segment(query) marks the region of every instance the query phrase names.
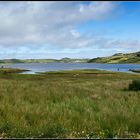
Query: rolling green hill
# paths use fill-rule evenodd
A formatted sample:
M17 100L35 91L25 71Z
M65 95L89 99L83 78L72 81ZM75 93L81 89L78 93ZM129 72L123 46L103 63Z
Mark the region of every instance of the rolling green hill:
M19 59L6 59L0 60L0 63L42 63L57 62L61 62L70 63L74 63L81 62L79 63L87 62L91 59L75 59L67 58L63 58L61 59L57 60L59 59L23 59L25 60Z
M136 52L134 53L130 53L126 54L120 53L112 55L114 56L106 57L99 57L91 59L87 62L92 63L140 63L140 52Z
M108 57L99 57L91 59L84 59L80 58L82 59L67 58L67 57L60 59L6 59L0 60L0 63L5 63L3 64L10 63L42 63L57 62L72 63L82 63L86 62L91 63L140 63L140 50L139 52L131 53L124 54L122 53L118 53Z

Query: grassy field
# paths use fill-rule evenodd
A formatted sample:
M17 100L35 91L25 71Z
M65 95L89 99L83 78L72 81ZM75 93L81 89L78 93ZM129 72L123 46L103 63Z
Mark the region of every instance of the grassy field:
M104 71L94 70L76 70L74 71L70 71L52 72L41 74L31 75L27 75L7 73L0 73L0 138L70 138L140 138L140 91L128 91L128 86L130 82L134 79L140 79L140 74L136 74L116 73Z

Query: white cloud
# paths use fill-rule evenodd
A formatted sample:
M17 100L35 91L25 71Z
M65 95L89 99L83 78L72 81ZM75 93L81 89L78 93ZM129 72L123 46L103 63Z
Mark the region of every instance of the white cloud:
M18 46L22 45L33 44L52 44L64 47L69 47L84 46L89 45L84 42L88 42L89 38L81 36L79 32L74 28L78 25L91 20L98 20L110 15L110 13L115 7L112 2L92 2L86 5L80 2L51 2L1 2L0 5L0 45L14 46L18 45ZM84 45L77 45L82 44ZM82 6L82 11L81 9Z
M106 35L96 37L98 36L93 35L88 32L82 33L78 31L77 26L82 25L88 21L103 20L108 17L113 15L113 11L117 9L117 4L113 2L88 2L90 3L82 2L74 2L76 1L68 2L62 2L64 1L58 2L37 2L33 1L23 2L2 2L1 0L0 5L0 51L1 49L0 55L4 57L4 56L9 57L15 56L19 57L19 56L23 57L27 54L31 56L38 56L43 57L49 54L53 54L52 56L60 54L69 54L69 52L74 55L74 53L86 55L89 54L91 55L98 50L109 51L110 50L121 50L122 52L125 50L138 50L140 45L139 41L133 40L135 41L129 40L122 40L115 38L107 38ZM57 48L51 50L50 47L51 45ZM98 55L101 55L99 51Z
M76 38L79 38L81 36L79 32L73 29L73 30L70 31L72 35Z

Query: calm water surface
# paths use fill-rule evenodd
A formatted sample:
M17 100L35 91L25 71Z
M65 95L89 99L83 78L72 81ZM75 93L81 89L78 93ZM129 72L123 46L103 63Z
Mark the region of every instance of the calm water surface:
M18 68L30 70L31 71L23 72L23 74L35 74L37 72L42 72L53 71L64 70L68 70L85 69L92 69L107 70L112 71L127 72L131 73L131 72L127 70L132 69L140 69L140 64L107 64L91 63L15 63L17 64L13 64L5 65L5 67L14 68Z

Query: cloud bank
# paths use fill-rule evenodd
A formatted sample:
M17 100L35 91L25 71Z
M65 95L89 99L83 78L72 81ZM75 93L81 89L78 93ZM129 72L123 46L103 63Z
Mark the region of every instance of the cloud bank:
M20 55L28 53L33 55L38 52L39 54L43 53L58 53L63 51L68 53L67 50L75 49L74 50L79 49L84 48L88 50L101 49L107 48L108 49L113 47L113 49L121 48L121 47L129 49L135 44L135 48L139 47L139 42L135 41L125 41L117 39L111 38L107 38L103 36L99 37L82 33L76 28L81 26L91 21L101 21L105 19L113 16L113 12L117 10L116 9L118 5L113 2L53 2L31 2L0 2L0 46L2 51L1 55L7 54L16 55ZM52 50L55 46L58 50Z

